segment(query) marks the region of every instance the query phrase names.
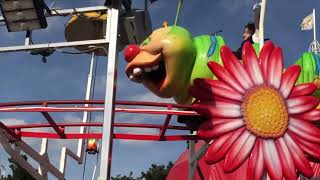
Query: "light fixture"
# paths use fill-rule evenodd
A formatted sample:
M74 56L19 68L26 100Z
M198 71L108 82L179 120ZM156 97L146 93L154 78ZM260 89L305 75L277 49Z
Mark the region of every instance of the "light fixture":
M47 27L47 22L45 17L44 10L46 6L43 0L0 0L0 6L8 31L10 32L25 31L38 29L42 29Z

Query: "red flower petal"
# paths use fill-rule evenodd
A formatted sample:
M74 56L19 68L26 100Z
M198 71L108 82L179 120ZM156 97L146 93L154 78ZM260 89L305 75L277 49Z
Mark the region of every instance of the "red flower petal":
M319 102L319 99L315 97L311 96L298 96L300 97L296 97L288 99L287 102L289 114L297 114L304 113L308 111L313 109L318 106Z
M233 109L241 111L241 104L236 103L224 100L225 99L216 99L215 101L206 102L202 102L198 103L204 106L207 106L207 108L220 108Z
M224 98L219 96L214 95L216 96L214 96L215 101L227 102L239 105L243 104L238 101L233 100Z
M213 102L216 107L221 108L228 108L237 109L241 111L241 105L230 102L215 100L217 101Z
M283 59L282 52L281 48L277 47L272 51L272 53L270 56L269 63L268 61L267 80L268 84L273 86L274 88L279 89L281 83L283 67Z
M258 60L257 56L255 52L255 51L250 43L246 42L243 47L242 55L245 68L251 78L252 81L257 85L262 85L264 82L262 74Z
M306 95L312 94L317 88L315 84L313 83L305 83L307 84L302 84L298 85L293 88L291 93L290 96L291 97L296 97Z
M320 121L320 110L316 109L315 110L309 111L305 113L301 114L293 115L293 117L299 119L308 121L313 122Z
M208 86L213 86L224 89L231 90L235 90L232 87L225 83L219 80L215 80L207 78L198 78L194 80L194 85L201 86L203 85Z
M197 79L194 81L194 85L196 88L191 89L191 94L194 95L202 97L205 99L209 99L213 97L207 97L210 96L213 94L216 96L219 96L228 99L240 102L242 102L243 98L243 95L229 86L224 83L220 81L215 80L203 79Z
M266 167L268 174L269 175L271 179L282 179L283 175L282 172L282 168L278 152L277 150L273 139L264 139L263 142L263 153Z
M318 163L316 163L310 162L312 168L314 172L313 178L318 179L316 178L320 176L320 164Z
M288 129L297 135L306 140L311 142L320 143L320 130L312 124L308 122L300 120L294 118L290 118L289 123Z
M231 172L235 170L247 159L251 152L254 146L256 138L256 136L247 131L246 131L242 133L242 134L239 138L232 146L230 149L230 150L226 156L225 160L224 169L227 172Z
M253 84L248 74L243 67L237 58L236 58L232 52L227 46L223 46L220 51L221 51L221 56L224 66L228 71L239 83L243 88L248 90L249 89L253 86Z
M266 43L265 43L262 49L261 50L259 59L261 66L262 74L264 77L265 83L267 80L267 73L269 61L270 56L274 48L274 44L270 41Z
M189 89L189 93L195 98L201 101L207 101L214 102L214 94L211 92L206 90L205 88L197 86L190 86Z
M292 66L290 66L285 72L282 78L280 89L280 91L285 99L290 95L291 91L295 84L295 83L298 78L300 74L300 66L294 65Z
M247 172L247 179L250 180L261 180L261 179L263 176L264 170L265 170L263 153L262 148L262 141L261 139L257 139L251 154L249 161Z
M291 156L290 152L285 142L282 137L279 137L275 142L279 155L280 161L284 171L283 172L284 177L288 180L296 180L297 178L294 163Z
M231 121L238 120L242 120L242 118L240 119L232 119L216 118L213 118L209 119L205 121L199 126L199 130L208 130L213 128L217 125L226 123Z
M242 115L241 110L233 108L219 108L211 106L204 104L200 103L202 104L193 104L192 108L200 114L206 117L211 117L228 118L237 118L242 117Z
M217 63L210 61L209 63L208 61L208 66L211 70L220 80L225 82L226 83L234 89L243 94L246 92L239 84L222 66Z
M312 143L301 138L293 133L289 131L288 132L289 134L292 138L299 146L304 152L317 159L320 160L320 146L318 144Z
M225 158L225 156L228 151L233 144L239 137L245 129L246 128L241 128L233 132L231 132L225 135L220 137L210 145L207 152L206 151L205 160L208 164L213 164Z
M198 136L204 138L214 138L225 134L244 126L245 124L243 120L242 119L238 119L236 120L228 121L222 124L219 124L209 129L208 126L210 127L210 124L207 124L207 123L202 126L201 127L198 131ZM211 125L212 127L212 124Z
M302 172L306 177L311 178L313 175L313 171L308 160L305 157L302 151L299 146L295 143L288 133L287 132L284 136L284 139L289 150L294 163L296 168Z
M201 101L207 101L214 102L215 98L214 100L214 94L206 89L205 87L199 86L190 86L189 89L189 93L195 98Z

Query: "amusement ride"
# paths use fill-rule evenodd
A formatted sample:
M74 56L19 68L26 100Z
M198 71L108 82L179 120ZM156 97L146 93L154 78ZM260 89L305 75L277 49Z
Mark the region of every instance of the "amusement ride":
M314 29L314 38L309 49L291 66L285 70L282 49L264 38L264 20L267 0L263 0L255 6L254 11L258 12L254 42L243 44L241 59L237 59L233 53L225 44L223 37L215 33L193 37L189 31L177 24L183 0L179 0L175 22L172 26L166 22L158 29L153 31L147 5L155 0L145 0L145 9L133 9L131 0L107 0L103 6L63 9L53 9L42 0L0 0L2 16L0 21L4 22L8 32L25 32L25 44L18 46L0 47L0 53L11 53L21 51L29 51L31 55L41 55L43 63L54 51L71 54L87 53L92 55L88 77L85 100L67 100L15 102L0 102L0 112L40 113L48 123L32 123L9 125L0 122L0 142L10 157L36 179L48 179L48 172L58 179L65 179L66 164L67 157L71 157L82 165L87 154L99 154L99 166L95 166L92 178L101 180L110 179L112 159L112 145L114 140L159 141L188 141L188 147L175 163L168 176L167 180L189 179L187 180L216 179L300 179L320 176L320 136L319 123L320 119L319 98L320 46L316 38L316 22L315 11L304 19L301 25L304 30ZM128 78L135 83L140 83L153 93L162 98L174 98L176 103L169 103L130 101L115 101L118 53L123 50L127 64L125 72ZM48 28L47 19L56 16L72 16L65 28L65 42L35 44L32 39L35 30ZM48 143L51 139L78 139L78 150L74 152L66 147L62 147L59 167L55 167L48 157ZM105 100L93 100L97 56L105 57L107 61ZM156 124L147 123L123 122L119 123L114 121L115 113L147 114L165 116L164 120ZM79 122L56 122L51 113L65 113L68 112L83 112L83 120ZM116 128L138 129L143 128L160 130L157 135L115 132ZM42 139L40 152L26 143L24 138L38 138ZM103 112L103 122L92 122L90 116L91 112ZM39 164L34 167L25 159L20 156L22 152ZM171 121L175 116L180 125L170 125ZM99 127L103 133L89 131L93 127ZM69 128L81 128L78 133L70 132ZM167 133L168 130L178 132L173 135ZM75 48L77 51L67 51L66 48ZM52 128L54 132L42 130Z

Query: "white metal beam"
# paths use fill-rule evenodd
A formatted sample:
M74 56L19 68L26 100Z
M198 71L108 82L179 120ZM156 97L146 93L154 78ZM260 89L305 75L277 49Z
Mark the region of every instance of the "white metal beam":
M194 180L195 178L195 173L197 169L198 164L198 160L202 157L207 150L209 146L213 141L208 142L210 143L205 143L196 153L196 141L189 141L189 150L188 173L188 180ZM192 134L192 135L196 135L196 131L195 130Z
M46 14L47 17L54 16L68 15L80 13L96 11L96 12L99 11L104 11L108 10L108 7L104 6L94 6L92 7L75 8L71 9L60 9L62 10L55 9L51 9L51 13L53 14Z
M103 46L108 43L108 38L105 39L93 40L78 41L66 42L48 43L44 44L23 45L19 46L1 47L0 48L0 53L10 52L21 51L25 51L37 49L57 48L65 48L78 46L89 45L98 45Z
M104 114L103 145L104 151L102 151L100 173L100 177L103 179L109 179L110 177L111 162L112 144L113 126L114 110L115 110L114 103L115 93L116 71L116 60L118 55L117 48L117 39L118 19L121 0L115 0L112 5L112 10L104 6L70 9L56 10L52 10L52 14L46 14L47 17L55 16L68 15L78 13L97 11L104 11L108 10L108 16L105 29L105 39L92 40L68 42L61 42L41 44L30 44L30 38L27 37L23 46L0 47L0 53L22 51L27 51L36 49L59 48L66 48L87 45L92 45L97 47L101 46L103 47L110 42L107 71L107 79L105 105L105 110ZM27 169L36 179L47 179L48 172L60 179L64 179L64 175L67 155L71 156L72 158L81 163L82 161L82 155L79 156L64 146L61 153L61 160L59 170L50 163L47 155L48 141L47 139L43 139L40 153L37 152L31 147L23 141L15 141L15 138L7 132L0 129L0 134L1 142L8 154L16 160L22 167ZM18 155L20 150L24 152L40 164L37 172L31 165ZM13 149L10 144L13 140L18 149ZM92 71L87 80L92 80ZM92 88L92 83L88 83L88 87ZM4 18L0 16L0 21L4 21ZM83 115L88 117L88 114Z
M108 7L104 6L95 6L91 7L78 8L70 9L63 9L57 10L59 9L51 9L52 14L45 14L47 18L48 17L66 15L71 15L71 14L87 12L98 11L104 11L108 10ZM3 16L0 16L0 22L5 20Z
M63 179L64 177L62 173L55 167L49 161L46 156L42 156L27 144L25 142L21 141L18 141L14 143L22 148L20 149L22 150L31 157L39 163L40 165L41 166L46 169L51 173L60 179Z
M33 159L40 164L40 166L47 170L55 176L60 179L64 179L63 174L49 162L46 156L42 156L28 145L22 141L15 141L14 144L17 148L17 150L12 148L10 144L9 143L11 140L12 142L14 138L3 130L0 130L0 141L7 153L20 165L25 169L34 177L37 179L42 179L46 176L41 176L35 168L34 168L26 161L21 157L19 151L21 150Z
M264 44L264 24L265 16L266 6L267 0L262 0L261 7L260 17L259 26L259 33L260 43L259 48L260 46L260 52Z
M87 87L86 93L85 100L91 100L93 97L93 90L95 79L95 74L97 64L97 60L95 55L94 52L92 54L88 76ZM78 143L77 156L80 158L78 162L80 164L82 164L84 151L84 147L83 147L85 143L84 139L79 139ZM84 112L83 117L83 121L81 122L85 123L87 122L91 112L85 111ZM85 133L87 128L83 126L81 127L80 128L80 134L81 134ZM85 107L89 107L89 105L85 103Z
M119 12L121 0L113 0L112 3L111 9L108 10L108 18L106 26L106 38L109 36L110 43L109 41L108 61L106 79L105 105L104 116L103 130L102 139L101 153L100 166L100 173L99 180L105 180L110 179L111 169L112 154L113 136L113 129L115 106L116 83L117 63L117 58L118 54L117 49L117 36L118 24Z
M197 165L197 161L192 161L193 158L194 160L195 150L195 142L194 140L190 140L189 143L189 156L188 171L188 180L194 180L195 173Z
M1 132L0 134L0 141L4 149L10 156L13 160L13 161L17 163L31 175L38 180L40 180L44 179L25 159L23 159L19 152L18 152L13 148L12 147L8 141L8 140Z
M47 138L43 138L42 140L40 153L39 153L40 155L45 157L48 161L47 151L48 145L48 140ZM46 170L43 166L39 165L38 169L38 173L44 177L44 179L48 179L48 173L47 168Z
M63 176L65 175L65 171L66 165L67 155L68 155L72 158L78 162L80 161L79 157L69 149L67 147L63 147L61 151L60 164L59 168L60 172L64 175Z

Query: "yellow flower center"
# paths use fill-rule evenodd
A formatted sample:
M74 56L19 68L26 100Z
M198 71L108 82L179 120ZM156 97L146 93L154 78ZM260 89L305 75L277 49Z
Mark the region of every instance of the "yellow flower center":
M282 136L286 130L288 125L288 117L287 108L285 104L284 99L278 91L270 87L264 86L258 86L248 91L244 98L244 101L242 105L242 111L246 125L246 128L251 132L258 136L265 138L274 138Z

